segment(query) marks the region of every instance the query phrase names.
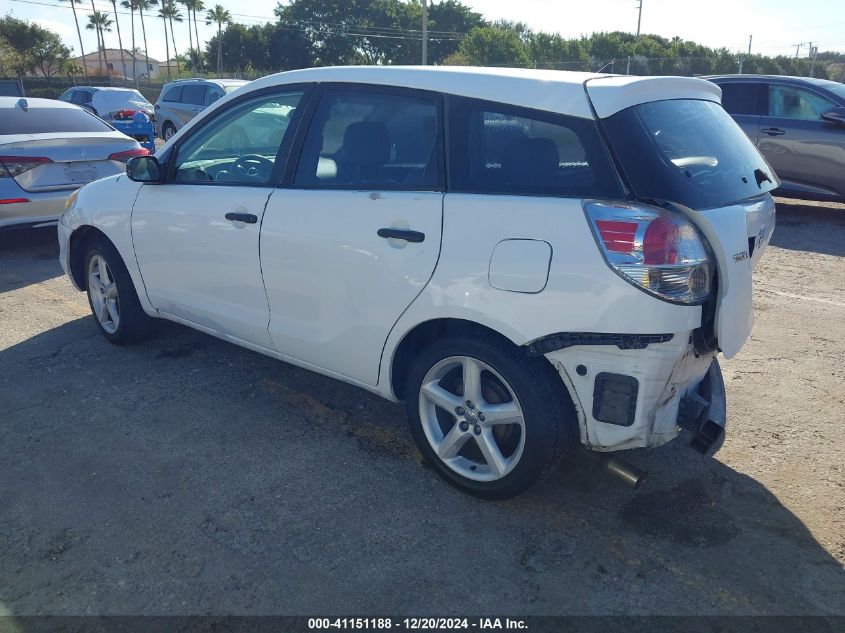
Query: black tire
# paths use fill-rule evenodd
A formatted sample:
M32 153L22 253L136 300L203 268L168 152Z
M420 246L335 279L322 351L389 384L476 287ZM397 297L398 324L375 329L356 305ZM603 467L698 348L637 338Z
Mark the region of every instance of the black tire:
M177 131L175 127L171 122L168 121L162 124L162 140L168 141Z
M84 261L85 286L88 299L96 325L105 338L114 344L121 345L139 342L147 338L151 332L152 318L147 315L140 304L134 284L122 259L114 245L103 237L92 240L87 246ZM100 256L105 260L117 291L117 302L119 306L119 318L115 332L107 331L97 316L90 286L89 273L92 258Z
M542 358L532 357L492 335L453 336L439 341L424 350L414 362L407 380L405 407L412 435L419 450L441 477L464 492L485 499L506 499L520 494L547 476L558 464L565 451L578 438L576 413L563 383L553 368ZM521 457L509 473L494 481L477 481L461 475L443 462L427 439L420 413L420 390L428 372L443 360L455 356L464 356L481 361L500 374L521 406L525 425L525 437Z

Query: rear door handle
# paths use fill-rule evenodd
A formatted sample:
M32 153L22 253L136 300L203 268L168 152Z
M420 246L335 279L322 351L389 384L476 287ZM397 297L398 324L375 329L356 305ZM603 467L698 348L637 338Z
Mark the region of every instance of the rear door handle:
M225 215L225 219L231 221L236 222L234 221L243 222L249 224L253 224L257 223L258 219L256 215L247 213L240 213L230 212Z
M405 240L409 242L418 243L423 242L425 238L425 233L407 229L387 228L380 228L377 232L378 236L384 238L392 238Z
M767 128L761 129L761 132L771 136L785 135L785 131L779 128L773 127L771 128Z

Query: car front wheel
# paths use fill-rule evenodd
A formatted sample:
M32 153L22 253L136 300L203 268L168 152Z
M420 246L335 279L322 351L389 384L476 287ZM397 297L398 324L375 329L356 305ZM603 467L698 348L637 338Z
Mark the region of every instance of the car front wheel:
M148 336L151 320L140 305L132 280L119 254L112 244L104 240L95 240L88 248L85 258L86 288L90 307L98 327L103 335L112 343L123 344L140 341Z
M559 377L544 359L532 358L492 338L456 337L440 341L422 352L409 375L406 408L412 434L419 449L443 478L467 493L487 499L503 499L519 494L540 480L556 466L565 448L574 438L575 413Z

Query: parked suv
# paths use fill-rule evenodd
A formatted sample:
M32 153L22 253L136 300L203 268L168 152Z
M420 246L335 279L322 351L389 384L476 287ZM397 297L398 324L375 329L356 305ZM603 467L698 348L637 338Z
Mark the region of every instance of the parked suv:
M156 132L159 137L168 140L180 129L193 118L207 107L225 95L249 82L242 80L216 79L211 80L199 79L185 79L168 83L163 86L159 98L155 104L156 122Z
M120 345L146 337L152 317L168 319L405 403L412 436L437 473L463 490L488 499L518 494L547 473L574 444L603 452L665 444L687 428L695 447L706 453L718 448L726 421L724 387L716 353L732 358L741 348L752 328L751 273L773 233L775 174L720 104L720 90L710 82L694 78L638 77L511 69L351 67L306 69L265 77L213 104L152 157L130 160L126 176L88 184L71 202L59 225L60 259L75 287L87 291L96 324L107 339Z
M724 108L732 115L770 164L783 182L776 193L786 196L814 200L845 201L845 85L832 81L810 78L753 75L732 75L708 78L722 88Z

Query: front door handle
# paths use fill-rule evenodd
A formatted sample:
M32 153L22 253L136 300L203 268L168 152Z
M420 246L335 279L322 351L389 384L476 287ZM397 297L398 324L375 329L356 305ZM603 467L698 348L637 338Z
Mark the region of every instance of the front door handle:
M243 222L249 224L253 224L257 223L258 219L256 215L247 213L240 213L230 212L225 215L225 219L231 221L236 222L234 221Z
M784 135L785 131L780 128L773 127L761 129L761 132L766 134L770 136L775 136Z
M418 243L423 242L425 238L425 234L414 230L393 228L380 228L377 232L378 236L384 238L392 238L405 240L409 242Z

